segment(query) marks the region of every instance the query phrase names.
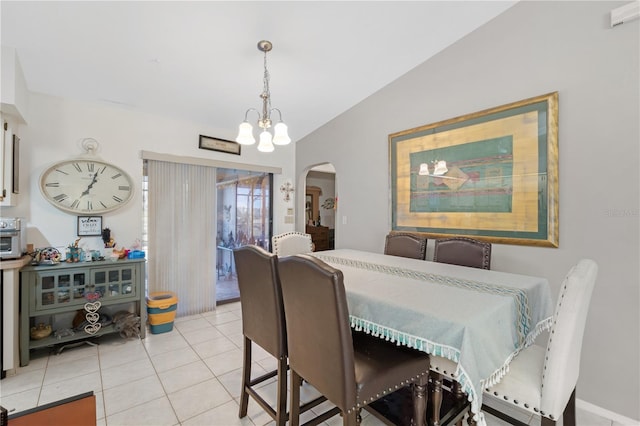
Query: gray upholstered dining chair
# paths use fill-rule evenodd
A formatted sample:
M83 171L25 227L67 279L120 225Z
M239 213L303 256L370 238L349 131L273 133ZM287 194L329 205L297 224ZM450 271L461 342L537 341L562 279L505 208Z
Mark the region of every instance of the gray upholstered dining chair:
M520 352L509 365L509 371L499 383L485 390L483 410L514 424L524 424L492 408L487 404L491 398L496 398L528 413L539 415L543 426L552 426L563 416L563 426L576 426L575 393L579 372L582 342L590 302L597 275L598 268L596 263L589 259L582 259L567 273L560 290L553 318L553 322L546 347L532 345Z
M434 256L434 261L438 262L490 270L491 256L491 244L489 243L466 237L453 237L444 239L437 239L435 243Z
M233 250L236 267L242 314L243 340L243 352L242 387L239 406L239 418L247 416L248 402L249 395L272 417L278 426L284 426L288 418L286 410L288 360L287 355L287 341L285 319L278 269L278 257L257 246L248 245ZM253 342L277 359L277 369L251 380L252 354L252 346ZM277 377L277 392L275 409L258 392L259 386L272 377ZM325 400L320 398L304 405L299 411L305 411Z
M280 257L288 256L296 254L302 254L312 252L314 249L311 235L299 232L288 232L272 236L272 248L273 252Z
M425 260L426 254L427 239L411 233L396 232L392 232L386 235L385 242L384 254L389 255Z
M434 257L433 261L437 262L490 270L491 256L491 244L467 237L450 237L452 238L437 239L435 242ZM437 423L439 415L439 409L442 403L442 384L446 377L447 381L451 380L451 390L455 397L460 398L464 398L456 381L451 379L454 375L457 367L456 363L441 357L432 357L432 366L430 399L432 410L432 414L431 421Z
M414 418L418 419L418 424L423 424L426 405L425 391L429 372L429 357L426 353L398 346L377 337L351 331L342 272L320 260L308 255L297 255L280 259L279 266L287 329L290 369L291 408L290 426L299 425L299 415L300 381L302 377L337 407L318 416L313 422L321 422L341 412L344 425L358 425L360 408L410 383L417 383L418 404L414 404Z

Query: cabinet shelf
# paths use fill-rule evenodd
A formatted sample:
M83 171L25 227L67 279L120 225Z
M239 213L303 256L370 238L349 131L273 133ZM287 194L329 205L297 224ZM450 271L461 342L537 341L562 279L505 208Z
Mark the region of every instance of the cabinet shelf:
M35 340L30 339L30 328L36 325L36 317L70 315L79 310L83 310L86 303L85 294L98 293L102 309L122 304L133 304L133 312L140 317L140 337L145 339L146 327L146 304L144 296L145 259L126 259L113 262L62 263L54 268L46 266L26 266L20 270L21 300L20 331L20 366L26 366L29 362L30 350L86 339L116 332L114 325L103 326L96 334L89 334L83 330L59 339L52 334L46 338ZM70 319L67 326L59 329L72 328Z
M29 341L29 349L35 349L63 344L65 343L88 339L116 332L115 325L109 323L109 325L102 327L99 331L94 334L90 334L83 331L75 331L74 335L57 338L53 334L45 338Z

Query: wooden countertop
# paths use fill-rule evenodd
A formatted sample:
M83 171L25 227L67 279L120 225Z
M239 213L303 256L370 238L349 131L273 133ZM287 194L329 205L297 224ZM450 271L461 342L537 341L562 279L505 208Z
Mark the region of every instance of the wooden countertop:
M32 257L28 255L24 255L24 256L18 259L8 260L4 260L0 261L0 270L11 269L19 269L26 265L30 263Z

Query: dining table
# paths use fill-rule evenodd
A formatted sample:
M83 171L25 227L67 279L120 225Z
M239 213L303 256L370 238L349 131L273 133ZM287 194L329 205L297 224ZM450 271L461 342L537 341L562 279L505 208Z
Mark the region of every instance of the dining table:
M337 249L310 253L315 257L342 271L348 306L350 323L352 328L392 342L426 352L433 357L442 357L455 363L456 367L453 377L470 402L473 421L482 426L486 424L481 410L483 390L498 382L508 371L509 362L524 348L534 343L536 336L551 327L553 307L548 280L540 277L473 268L351 249Z

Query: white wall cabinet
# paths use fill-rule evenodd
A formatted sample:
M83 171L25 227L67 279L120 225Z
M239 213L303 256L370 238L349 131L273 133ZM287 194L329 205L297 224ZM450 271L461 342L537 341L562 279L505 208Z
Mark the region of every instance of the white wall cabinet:
M19 138L14 132L12 127L0 113L1 130L0 153L0 206L5 207L16 206L18 201L19 185Z

